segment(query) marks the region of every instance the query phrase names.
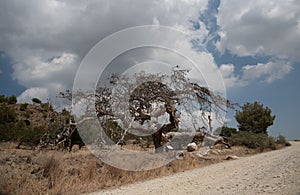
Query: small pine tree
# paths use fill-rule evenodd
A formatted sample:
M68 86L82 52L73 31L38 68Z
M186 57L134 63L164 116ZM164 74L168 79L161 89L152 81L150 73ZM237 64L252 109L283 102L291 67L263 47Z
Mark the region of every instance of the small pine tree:
M275 115L271 115L271 109L267 107L264 107L263 104L257 103L259 102L256 102L252 103L247 103L242 106L242 110L241 111L237 111L235 117L238 123L239 123L238 127L240 131L246 131L256 133L262 133L267 134L267 128L273 124L275 117Z

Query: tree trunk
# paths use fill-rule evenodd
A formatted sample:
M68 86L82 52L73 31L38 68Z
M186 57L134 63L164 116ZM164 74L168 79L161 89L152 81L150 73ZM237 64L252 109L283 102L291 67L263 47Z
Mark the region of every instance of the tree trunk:
M161 145L162 139L162 133L164 133L168 132L173 129L177 127L176 126L170 123L171 124L165 125L164 125L156 132L152 134L153 141L155 148L155 152L161 152L163 148L162 147L162 143Z

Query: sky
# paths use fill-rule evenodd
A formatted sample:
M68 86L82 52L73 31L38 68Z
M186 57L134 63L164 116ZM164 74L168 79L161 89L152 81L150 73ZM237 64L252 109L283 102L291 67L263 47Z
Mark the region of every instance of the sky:
M171 34L162 35L161 39L180 51L193 55L200 55L203 63L199 64L202 73L211 82L210 86L214 87L217 79L213 75L216 71L221 73L225 86L227 98L240 104L257 101L270 108L276 116L274 124L268 131L272 136L284 135L289 139L300 139L300 131L298 127L300 88L300 2L296 0L243 1L235 0L189 0L150 0L76 0L72 1L62 0L26 0L2 0L0 6L0 94L11 95L16 95L19 102L30 102L32 97L36 97L44 101L49 100L55 104L61 104L57 94L68 89L72 89L77 70L87 54L98 42L115 33L124 29L145 25L165 26L175 28L185 32L189 35L185 39ZM146 49L127 51L117 61L121 64L141 62L145 59L165 60L170 64L183 62L178 59L170 52L165 52L160 49L151 51ZM228 126L236 127L233 110L227 114ZM112 42L111 47L119 47L121 42ZM131 37L139 37L134 32ZM206 51L202 56L204 47Z

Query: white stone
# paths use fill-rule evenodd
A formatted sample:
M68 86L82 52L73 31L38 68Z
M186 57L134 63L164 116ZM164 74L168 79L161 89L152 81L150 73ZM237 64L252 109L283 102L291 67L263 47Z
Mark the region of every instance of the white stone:
M197 150L198 147L197 147L196 143L192 142L194 143L189 143L187 146L187 150L188 152L192 152L196 150Z

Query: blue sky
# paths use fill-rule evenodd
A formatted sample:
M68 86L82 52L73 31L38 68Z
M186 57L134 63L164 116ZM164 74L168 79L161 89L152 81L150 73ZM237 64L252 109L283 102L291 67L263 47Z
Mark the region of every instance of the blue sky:
M216 66L222 74L226 85L227 97L232 100L241 104L248 102L258 101L271 108L276 117L275 123L269 130L270 134L276 136L280 134L286 135L289 139L300 138L300 131L298 127L298 115L300 94L299 90L300 80L299 76L300 72L300 2L279 0L263 1L256 0L247 2L235 0L220 1L216 0L200 1L136 0L125 1L109 0L66 1L50 0L43 1L33 0L24 1L10 0L0 1L0 94L18 96L20 102L30 101L31 97L37 97L45 101L49 98L54 104L59 102L56 97L59 91L71 89L75 75L81 61L89 50L99 41L113 33L126 28L142 25L162 25L178 28L193 35L192 44L192 49L196 51L199 45L203 45L209 52L214 60ZM234 112L230 112L227 117L232 120L228 123L231 127L236 125L233 116Z

